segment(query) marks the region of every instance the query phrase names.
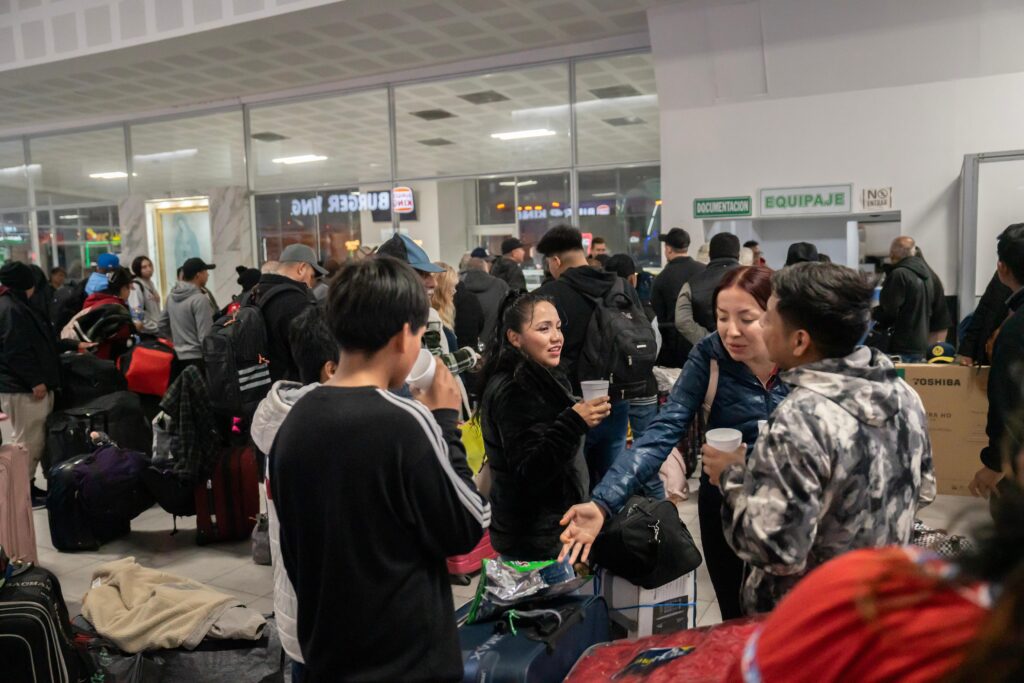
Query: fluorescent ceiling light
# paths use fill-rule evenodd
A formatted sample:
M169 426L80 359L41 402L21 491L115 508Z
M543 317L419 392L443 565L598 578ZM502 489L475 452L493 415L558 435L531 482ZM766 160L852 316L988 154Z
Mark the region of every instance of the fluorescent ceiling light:
M499 182L499 186L513 187L518 186L518 187L531 186L536 185L538 181L534 180L527 180L523 181L520 181L517 183L513 181L507 181Z
M602 192L600 193L592 193L591 197L610 197L615 196L618 194L615 192Z
M556 135L556 131L548 129L533 129L529 130L515 131L491 134L491 138L504 141Z
M61 220L76 220L82 217L78 214L69 214L67 215L60 215L59 218Z
M274 163L289 165L323 161L327 159L328 157L320 155L310 154L302 155L288 157L284 157L272 159L273 164Z
M23 165L0 168L0 174L8 175L11 174L23 174L27 170L31 172L38 172L41 168L40 164L34 164L36 163L27 166Z
M198 153L198 149L192 148L182 149L166 152L153 153L149 154L134 155L134 160L144 162L161 161L194 156Z
M113 172L106 172L88 174L91 179L116 179L127 178L127 172L115 171Z

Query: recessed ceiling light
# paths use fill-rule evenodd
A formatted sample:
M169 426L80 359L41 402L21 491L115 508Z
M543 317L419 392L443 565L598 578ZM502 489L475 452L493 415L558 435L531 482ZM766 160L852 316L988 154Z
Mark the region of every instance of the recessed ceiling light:
M440 146L453 145L454 143L448 139L442 138L430 138L432 139L418 140L419 144L435 147Z
M491 134L491 138L505 141L549 136L556 135L556 131L548 129L532 129L530 130L516 131L497 133Z
M519 186L519 187L530 186L536 185L538 181L534 180L527 180L523 181L518 182L510 181L499 182L500 186L512 187Z
M592 193L591 196L596 198L601 197L610 197L618 195L616 192L602 192L600 193Z
M88 174L91 179L118 179L127 178L127 173L120 171L116 171L112 172L104 172Z
M610 125L617 127L635 125L643 124L647 122L640 117L634 116L627 116L625 117L619 117L604 119L604 122Z
M427 121L431 121L452 118L457 115L442 109L429 109L413 112L409 112L413 115Z
M320 155L310 154L287 157L284 157L272 159L273 163L289 165L308 163L327 160L328 157Z
M510 98L494 90L483 91L459 95L460 98L475 105L479 105L504 101L508 101Z
M592 89L589 91L599 99L613 99L638 96L643 94L631 85L618 85Z
M135 161L144 162L153 162L194 156L198 154L198 149L192 148L182 149L172 151L147 154L135 155L133 157Z
M250 135L252 139L263 142L271 142L280 141L288 139L286 136L272 132L261 132Z

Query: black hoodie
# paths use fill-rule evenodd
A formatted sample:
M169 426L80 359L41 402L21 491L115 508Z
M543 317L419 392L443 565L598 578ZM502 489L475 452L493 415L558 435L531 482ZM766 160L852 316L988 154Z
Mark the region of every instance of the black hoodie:
M560 367L569 379L574 392L579 395L581 390L577 370L577 366L595 304L589 297L602 297L608 292L618 276L615 273L599 270L590 266L579 266L566 271L556 280L546 283L535 292L550 297L554 300L562 322L562 330L564 338ZM633 299L637 306L641 306L638 295L628 281L625 288L628 295Z
M934 287L927 264L920 257L912 256L902 260L895 265L883 284L879 305L875 310L875 317L879 323L892 328L887 352L896 355L924 355L928 348L928 344Z

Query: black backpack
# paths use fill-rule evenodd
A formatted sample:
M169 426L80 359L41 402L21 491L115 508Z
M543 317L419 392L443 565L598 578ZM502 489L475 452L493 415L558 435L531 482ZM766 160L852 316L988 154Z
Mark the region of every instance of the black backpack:
M652 376L657 354L656 336L649 320L644 312L625 291L625 280L617 277L615 282L603 298L589 297L595 306L588 328L578 364L578 376L581 381L601 379L610 380L610 398L617 400L643 397L648 391L648 383Z
M279 293L291 289L286 285L277 285L260 293L258 285L251 298L232 314L220 317L214 324L214 329L203 341L203 357L212 406L217 413L233 416L247 416L252 414L258 404L267 394L271 386L268 333L261 307Z

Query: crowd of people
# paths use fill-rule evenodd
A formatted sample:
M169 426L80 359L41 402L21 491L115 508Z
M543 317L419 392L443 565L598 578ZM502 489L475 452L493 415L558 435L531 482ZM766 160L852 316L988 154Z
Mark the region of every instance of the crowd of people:
M772 271L758 245L724 232L710 238L705 256L690 257L691 235L679 227L661 234L666 265L647 287L634 260L564 224L550 229L534 246L509 237L496 258L480 247L464 255L457 269L434 260L410 237L396 233L369 257L345 264L321 264L312 248L293 243L259 270L238 268L239 296L221 310L206 285L214 264L188 257L164 302L153 280L153 262L139 255L127 270L109 253L80 284L15 261L0 267L0 403L12 421L14 439L28 446L34 477L65 350L115 358L139 335L171 339L180 365L203 369L203 343L219 318L243 306L259 306L265 321L272 386L250 422L251 439L266 457L276 608L283 646L295 664L293 680L460 680L462 671L444 558L472 550L488 527L492 545L504 559L584 561L607 520L634 494L666 496L659 470L695 424L739 430L743 444L728 453L703 445L698 504L701 543L723 619L772 612L736 669L737 680L784 680L809 657L797 636L825 620L836 637L815 638L821 668L808 669L808 680L883 680L881 676L850 677L852 650L865 661L858 670L885 671L922 662L865 636L878 623L921 641L942 641L929 671L941 676L987 653L1005 663L1006 681L1022 667L1004 652L1021 617L1024 507L1018 476L1024 436L1019 365L1024 358L1024 223L1007 227L998 240L998 270L972 319L961 327L960 363L990 362L988 443L971 490L995 500L995 527L956 571L913 552L893 549L910 541L916 513L937 495L926 411L892 361L918 362L955 327L941 283L909 236L895 239L881 290L868 275L830 262L809 242L791 245L785 266ZM479 422L491 481L486 497L476 488L458 426L470 420ZM436 361L433 383L421 390L405 381L424 348ZM523 269L534 249L543 259L545 283L528 293ZM654 365L677 369L678 380L660 399ZM912 629L902 616L938 609ZM596 379L608 387L595 396L586 389Z

